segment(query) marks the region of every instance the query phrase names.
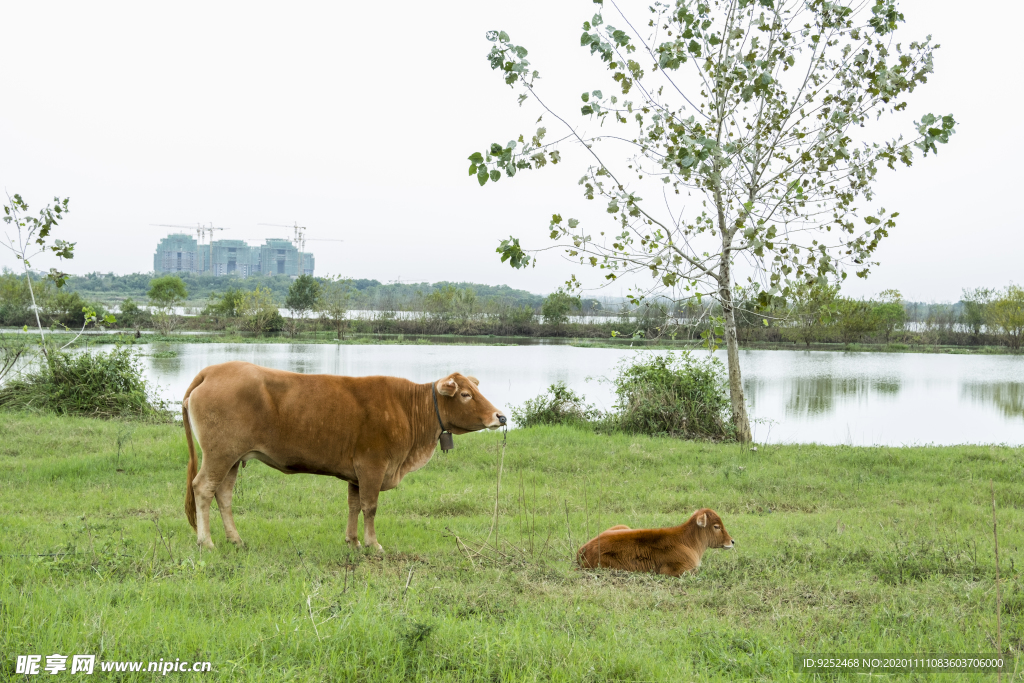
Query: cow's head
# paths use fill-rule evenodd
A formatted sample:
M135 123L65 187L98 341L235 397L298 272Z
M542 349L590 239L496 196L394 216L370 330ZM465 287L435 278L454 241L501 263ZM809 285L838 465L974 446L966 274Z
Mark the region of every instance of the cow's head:
M484 429L498 429L507 423L507 417L483 396L478 388L479 382L475 377L454 373L434 383L438 396L438 407L445 427L454 434L463 434Z
M707 507L696 512L691 516L690 521L697 526L698 535L702 537L709 548L721 548L730 549L734 547L735 542L726 530L720 516L714 511Z

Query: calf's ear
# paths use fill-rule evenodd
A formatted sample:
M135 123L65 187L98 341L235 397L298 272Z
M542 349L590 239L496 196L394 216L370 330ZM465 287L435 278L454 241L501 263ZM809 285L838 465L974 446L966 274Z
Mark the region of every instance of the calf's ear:
M476 377L472 376L466 376L467 379L471 381L474 385L479 386L480 382L479 381Z
M702 513L698 518L697 516L696 522L697 526L702 528L706 527L707 523L707 513Z
M451 378L439 380L436 384L437 392L442 395L450 397L455 395L458 390L458 384Z

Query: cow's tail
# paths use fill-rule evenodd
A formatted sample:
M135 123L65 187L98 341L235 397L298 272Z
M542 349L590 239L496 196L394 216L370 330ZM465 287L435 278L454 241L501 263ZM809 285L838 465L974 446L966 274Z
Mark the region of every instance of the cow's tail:
M203 377L201 372L187 390L182 403L182 410L183 422L189 454L187 469L187 478L185 496L185 511L188 520L193 529L197 531L196 508L193 486L193 482L198 472L198 463L188 411L189 397L194 388L201 384Z

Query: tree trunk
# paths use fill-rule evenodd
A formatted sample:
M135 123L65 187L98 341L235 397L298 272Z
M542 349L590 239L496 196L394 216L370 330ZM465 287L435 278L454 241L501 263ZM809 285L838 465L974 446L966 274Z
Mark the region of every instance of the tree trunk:
M729 252L723 250L719 283L719 294L725 320L724 327L727 352L730 396L732 407L732 415L738 441L745 443L752 441L752 436L746 408L740 369L737 330L732 296L730 258Z
M41 351L49 364L50 360L46 346L46 342L39 314L39 307L36 302L27 263L25 261L25 269L26 279L32 303L33 311L37 322L37 326L41 337Z

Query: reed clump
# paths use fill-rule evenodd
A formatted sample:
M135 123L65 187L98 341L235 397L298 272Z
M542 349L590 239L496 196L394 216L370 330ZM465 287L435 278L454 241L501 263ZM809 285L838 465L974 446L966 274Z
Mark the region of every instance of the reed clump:
M73 352L51 349L40 358L34 369L6 382L0 389L0 408L11 410L30 410L65 415L77 415L110 418L120 417L155 418L165 414L164 405L153 394L144 377L137 349L119 344L108 352Z

